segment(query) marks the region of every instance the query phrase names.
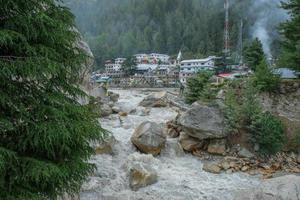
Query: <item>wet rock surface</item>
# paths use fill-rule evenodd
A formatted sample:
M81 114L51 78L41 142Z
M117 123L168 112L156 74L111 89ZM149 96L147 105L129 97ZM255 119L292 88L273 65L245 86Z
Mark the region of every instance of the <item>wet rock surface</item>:
M142 152L145 153L149 153L153 155L158 155L164 147L165 146L166 138L164 134L163 133L163 128L159 124L152 122L146 121L148 122L143 122L142 124L137 127L131 138L132 143Z
M128 159L125 165L126 170L129 177L129 184L131 189L135 191L143 187L153 184L157 182L158 176L154 166L160 161L155 159L152 155L143 155L138 153L134 153L128 157Z
M117 142L115 138L111 133L107 133L105 139L103 141L97 142L92 142L91 145L95 150L95 153L98 154L113 154L113 148L116 143Z
M141 101L139 105L145 107L165 107L167 106L167 102L166 97L167 93L164 91L160 92L158 92L151 94L147 96Z
M220 110L216 107L211 107L206 105L202 105L197 103L193 105L191 109L181 115L177 121L177 122L182 128L184 132L193 137L197 138L201 140L206 139L213 139L222 138L226 137L226 134L224 130L224 117Z

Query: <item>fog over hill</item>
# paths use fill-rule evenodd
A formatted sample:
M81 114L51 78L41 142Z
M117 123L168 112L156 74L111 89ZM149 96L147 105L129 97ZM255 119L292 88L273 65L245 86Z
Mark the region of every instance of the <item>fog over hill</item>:
M95 55L98 66L102 65L104 60L119 56L126 57L135 53L144 52L154 52L167 53L173 55L177 54L179 50L182 50L186 58L197 56L205 56L213 54L218 55L222 53L223 46L224 12L223 0L124 0L67 0L66 3L72 10L76 17L77 25L88 41ZM280 0L230 0L230 44L233 54L237 50L239 36L240 24L242 18L244 23L243 34L243 38L245 43L253 38L258 37L262 42L264 47L265 53L269 56L278 54L278 48L271 48L278 46L279 35L277 31L278 24L288 18L286 14L280 7Z

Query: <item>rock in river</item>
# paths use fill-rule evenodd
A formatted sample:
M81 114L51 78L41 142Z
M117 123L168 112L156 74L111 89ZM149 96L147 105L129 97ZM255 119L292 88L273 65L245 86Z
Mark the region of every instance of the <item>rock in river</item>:
M167 105L166 94L168 94L164 91L162 92L157 92L149 95L145 97L139 105L145 107L166 107Z
M143 155L138 153L134 153L128 157L126 164L125 162L125 167L127 171L129 178L129 184L132 190L137 190L140 188L145 187L152 184L156 182L158 177L155 167L159 161L156 159L151 155Z
M212 173L219 174L221 172L221 168L217 165L219 164L213 163L205 163L203 166L203 170L207 172Z
M224 117L221 111L216 107L212 107L195 103L197 104L193 104L192 108L188 110L188 111L184 113L178 118L177 123L182 126L183 131L187 133L189 135L193 137L197 138L201 140L206 139L211 139L222 138L226 137L226 134L224 130Z
M166 137L163 133L163 127L156 123L146 121L148 122L144 122L137 127L131 138L132 143L142 152L145 153L156 155L160 154L161 150L165 147Z
M99 155L100 154L112 154L113 152L113 147L116 143L117 142L115 138L111 133L107 133L107 136L102 140L104 141L96 142L92 142L91 145L95 150L95 153Z
M101 104L100 113L101 117L106 117L112 114L113 112L112 108L108 105L107 104L103 104L102 106Z

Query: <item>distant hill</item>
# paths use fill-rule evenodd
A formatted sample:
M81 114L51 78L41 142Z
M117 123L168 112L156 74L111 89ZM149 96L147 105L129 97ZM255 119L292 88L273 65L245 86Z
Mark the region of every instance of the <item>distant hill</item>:
M185 58L196 56L221 55L223 47L224 11L223 0L116 0L68 0L66 3L76 15L76 20L80 30L86 37L96 58L98 67L103 65L104 60L119 56L126 57L135 53L146 52L157 52L175 55L181 48ZM231 48L234 53L237 49L239 40L239 29L241 18L244 22L244 42L252 38L253 27L258 19L256 17L263 10L256 8L256 13L249 13L254 6L253 0L231 0L230 15L230 28ZM265 5L263 9L268 10L270 6L277 6L270 3L269 7ZM275 21L269 28L274 28Z

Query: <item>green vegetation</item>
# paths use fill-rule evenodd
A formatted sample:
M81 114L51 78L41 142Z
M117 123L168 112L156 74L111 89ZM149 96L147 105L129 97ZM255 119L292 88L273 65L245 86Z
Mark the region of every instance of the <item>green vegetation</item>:
M256 70L259 65L264 59L265 57L262 44L260 40L257 38L254 39L249 45L244 48L244 57L247 64L253 71L257 71Z
M197 76L189 78L187 82L187 88L185 94L185 96L186 102L191 104L201 99L202 100L212 100L210 99L214 98L215 94L210 86L210 85L209 81L212 75L212 73L210 72L201 72L197 74Z
M238 133L240 128L241 128L241 120L242 122L241 115L241 107L238 101L236 90L232 88L229 88L225 96L225 107L224 111L225 121L225 130L227 133L234 134Z
M134 74L136 70L136 58L134 57L127 57L122 66L125 74L127 76L134 75Z
M285 142L284 132L284 128L282 124L279 119L269 113L264 113L257 99L258 89L254 87L250 80L247 82L241 82L237 85L231 87L226 95L225 105L225 109L226 131L232 134L238 133L240 129L247 130L250 134L250 142L253 144L259 144L261 153L273 154L281 150Z
M267 112L268 113L263 113L259 115L258 115L256 119L252 121L251 126L251 133L255 143L259 144L261 153L272 154L282 150L283 147L285 143L284 128L282 122L271 114Z
M272 70L268 65L265 59L264 58L256 68L255 74L253 78L253 82L254 84L260 91L265 92L273 92L277 90L279 88L280 78L278 75L273 74Z
M282 7L287 10L288 10L291 18L286 22L281 25L281 30L284 37L283 48L283 54L281 57L281 65L286 66L296 70L300 71L300 33L299 35L300 29L300 14L299 10L300 4L300 0L288 0L287 2L283 3L282 2Z
M73 16L67 8L60 6L59 2L54 0L22 1L7 0L1 2L0 17L1 15L0 28L0 139L0 199L7 200L28 200L57 199L58 195L65 193L74 194L78 191L88 175L93 171L94 165L87 163L94 150L89 146L89 141L101 139L102 130L97 120L97 116L87 107L81 106L77 101L77 96L85 96L78 86L78 79L82 67L87 58L84 51L75 44L80 40L79 34L74 29Z

